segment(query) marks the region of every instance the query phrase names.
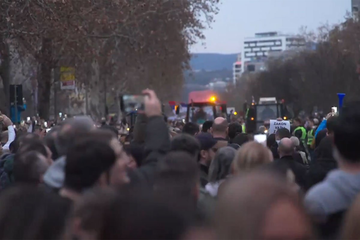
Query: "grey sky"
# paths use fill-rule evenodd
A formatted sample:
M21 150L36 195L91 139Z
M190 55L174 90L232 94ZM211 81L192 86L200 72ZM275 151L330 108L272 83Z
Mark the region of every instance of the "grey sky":
M344 18L346 14L351 8L351 0L221 0L220 10L219 14L215 17L216 22L212 24L212 29L205 30L206 41L202 43L200 42L191 48L191 52L201 53L205 52L210 53L239 53L241 50L241 43L244 38L253 36L255 32L278 31L285 33L295 34L299 32L300 27L305 26L309 29L314 30L322 24L328 23L332 25L341 22Z

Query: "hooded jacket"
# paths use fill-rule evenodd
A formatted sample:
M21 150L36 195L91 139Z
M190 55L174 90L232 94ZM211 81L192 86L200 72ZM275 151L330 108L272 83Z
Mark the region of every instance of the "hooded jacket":
M326 179L309 190L305 197L305 206L307 210L311 215L319 217L321 219L325 219L329 216L333 214L347 210L349 208L353 201L360 192L360 173L356 174L347 173L341 170L334 170L327 175Z
M63 185L65 178L65 172L66 158L67 157L63 156L59 158L49 167L49 168L44 175L43 179L46 185L47 185L52 188L57 189L59 189L63 187Z

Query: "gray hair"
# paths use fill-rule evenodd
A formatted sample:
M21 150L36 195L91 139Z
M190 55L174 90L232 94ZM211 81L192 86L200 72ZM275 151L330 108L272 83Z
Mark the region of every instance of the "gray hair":
M225 147L218 150L210 166L209 173L209 182L216 182L226 178L230 173L231 166L236 154L236 150L234 148L230 147Z
M63 123L58 131L58 135L55 139L55 146L59 156L65 156L69 148L70 147L74 144L74 140L80 135L85 134L89 132L95 128L94 123L92 119L86 116L80 116L82 117L78 117L69 119Z
M296 136L292 136L290 139L292 142L294 147L299 147L300 146L300 142L298 138Z

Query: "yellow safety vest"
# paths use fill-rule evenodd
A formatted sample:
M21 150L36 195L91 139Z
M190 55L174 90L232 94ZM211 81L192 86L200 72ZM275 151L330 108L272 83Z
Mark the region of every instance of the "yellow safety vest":
M300 126L298 127L293 131L293 135L295 136L295 132L299 130L301 130L302 133L300 139L303 143L304 145L306 142L306 134L307 136L306 131L307 130L303 127Z

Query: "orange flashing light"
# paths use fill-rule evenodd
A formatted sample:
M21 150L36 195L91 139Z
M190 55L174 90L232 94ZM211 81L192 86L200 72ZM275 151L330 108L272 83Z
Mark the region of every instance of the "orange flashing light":
M251 121L254 121L254 119L255 118L251 117Z
M210 98L210 101L215 102L216 101L216 97L214 96Z

